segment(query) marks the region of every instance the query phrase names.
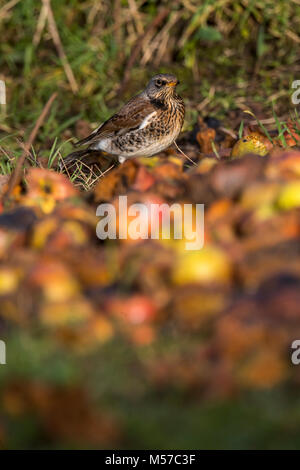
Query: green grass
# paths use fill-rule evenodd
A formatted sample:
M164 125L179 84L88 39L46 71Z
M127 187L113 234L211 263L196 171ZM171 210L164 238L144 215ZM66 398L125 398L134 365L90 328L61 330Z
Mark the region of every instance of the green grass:
M56 0L51 1L58 29L65 52L79 87L78 94L73 94L51 37L46 28L38 45L33 44L40 12L40 3L33 0L23 0L0 18L1 39L0 50L0 70L6 81L8 95L7 116L1 120L12 132L27 135L40 113L43 106L53 91L59 91L59 97L53 105L49 116L38 137L39 153L45 148L50 149L54 139L67 140L74 131L74 125L80 117L95 125L104 120L125 100L138 91L155 71L175 71L182 80L182 94L191 98L195 106L209 95L212 84L215 88L215 93L205 110L221 118L237 105L237 99L249 96L249 82L257 60L263 59L258 67L256 83L252 83L252 96L259 95L264 102L267 95L279 89L289 90L289 81L292 75L291 67L297 58L298 46L285 32L299 30L300 6L293 2L280 1L267 3L257 0L242 3L234 0L221 1L189 2L191 9L184 7L184 2L165 2L170 12L163 24L166 28L175 15L179 15L168 33L169 64L162 59L156 63L156 51L152 59L142 65L137 61L132 72L132 78L123 96L117 98L116 91L133 46L138 37L137 22L145 28L158 12L160 3L155 1L147 2L141 7L138 19L129 14L127 1L121 3L121 12L117 15L110 1L102 2L96 7L91 0L80 1L72 0L66 4ZM276 75L270 73L279 65L287 68ZM124 21L117 34L113 29L116 21ZM151 47L160 31L156 30L147 47ZM187 128L196 117L188 114ZM255 93L261 86L264 93ZM132 32L128 36L128 27ZM11 143L13 149L18 148Z
M76 124L80 119L90 123L92 129L106 119L131 96L139 91L153 73L171 71L179 76L181 83L179 91L186 101L187 109L184 130L191 130L197 119L198 114L211 115L225 121L228 129L233 125L227 115L234 110L242 113L245 108L252 109L263 132L268 136L268 130L261 122L260 116L269 117L273 115L280 139L284 145L284 131L290 132L281 116L287 112L287 101L292 91L290 85L296 76L294 66L299 48L288 32L296 32L299 25L300 7L297 3L281 1L264 3L258 0L241 3L234 0L212 2L208 0L199 5L196 1L189 2L190 9L182 2L165 2L170 11L160 29L153 32L148 45L150 49L163 30L167 29L168 59L156 60L157 48L152 59L140 65L143 52L134 65L128 85L120 97L117 92L125 67L140 31L150 23L159 11L159 2L154 1L143 3L138 18L129 14L127 1L122 2L118 13L107 0L96 5L90 0L72 0L66 4L53 0L51 4L64 50L79 88L77 93L73 93L54 44L46 26L38 44L32 40L36 34L41 4L31 0L22 0L2 16L0 7L0 27L2 40L0 46L0 79L5 79L7 91L7 107L0 114L0 172L9 175L22 151L20 140L26 140L51 93L58 92L49 114L40 130L32 148L31 165L53 168L62 157L72 151L72 141L78 137ZM84 174L79 166L71 176L72 181ZM271 99L279 90L281 94L273 103ZM116 32L114 26L117 21L123 22ZM169 21L173 25L168 31Z

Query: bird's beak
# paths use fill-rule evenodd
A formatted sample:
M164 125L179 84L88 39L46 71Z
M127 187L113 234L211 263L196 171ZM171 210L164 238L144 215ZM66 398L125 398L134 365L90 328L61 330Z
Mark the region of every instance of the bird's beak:
M178 83L178 81L175 81L167 83L168 88L169 87L173 87L177 85Z

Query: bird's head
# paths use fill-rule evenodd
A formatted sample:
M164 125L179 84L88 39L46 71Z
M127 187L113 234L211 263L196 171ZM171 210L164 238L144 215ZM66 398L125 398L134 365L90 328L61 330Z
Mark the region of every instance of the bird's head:
M167 99L172 96L175 92L176 87L179 83L178 79L174 75L170 74L159 74L152 77L145 90L146 93L149 98L154 100L163 101Z

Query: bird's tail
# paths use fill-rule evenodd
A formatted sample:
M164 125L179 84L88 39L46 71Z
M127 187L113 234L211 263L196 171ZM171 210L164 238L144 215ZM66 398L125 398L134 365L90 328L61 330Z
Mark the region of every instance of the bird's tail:
M76 163L76 161L80 161L81 160L92 153L94 153L94 150L88 148L86 149L78 150L70 153L59 162L59 166L61 170L63 170L67 168L71 165Z
M110 165L113 159L111 155L106 154L98 150L96 150L89 148L85 148L87 149L78 150L71 153L59 161L59 169L63 172L68 172L76 169L82 160L83 166L84 171L94 166L103 170L103 167L107 167L107 161Z

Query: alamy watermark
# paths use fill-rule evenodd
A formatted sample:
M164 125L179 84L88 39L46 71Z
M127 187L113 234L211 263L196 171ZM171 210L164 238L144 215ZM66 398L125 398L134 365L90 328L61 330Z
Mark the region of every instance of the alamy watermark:
M292 83L292 88L295 89L295 90L292 95L291 98L293 104L296 105L300 104L300 80L294 80Z
M4 341L2 340L0 340L0 365L5 365L6 363L6 345Z
M129 239L133 240L154 239L181 239L185 241L185 246L186 250L198 250L202 248L204 243L204 204L184 204L174 203L171 205L164 203L159 204L153 203L135 203L128 206L128 201L127 196L120 196L115 204L107 203L100 204L95 214L101 218L97 225L96 232L98 238L102 240L109 239Z
M297 339L293 341L291 345L291 348L293 351L291 355L291 361L293 365L299 365L300 363L300 340L298 339Z
M0 105L6 105L6 87L5 82L4 80L0 80Z

